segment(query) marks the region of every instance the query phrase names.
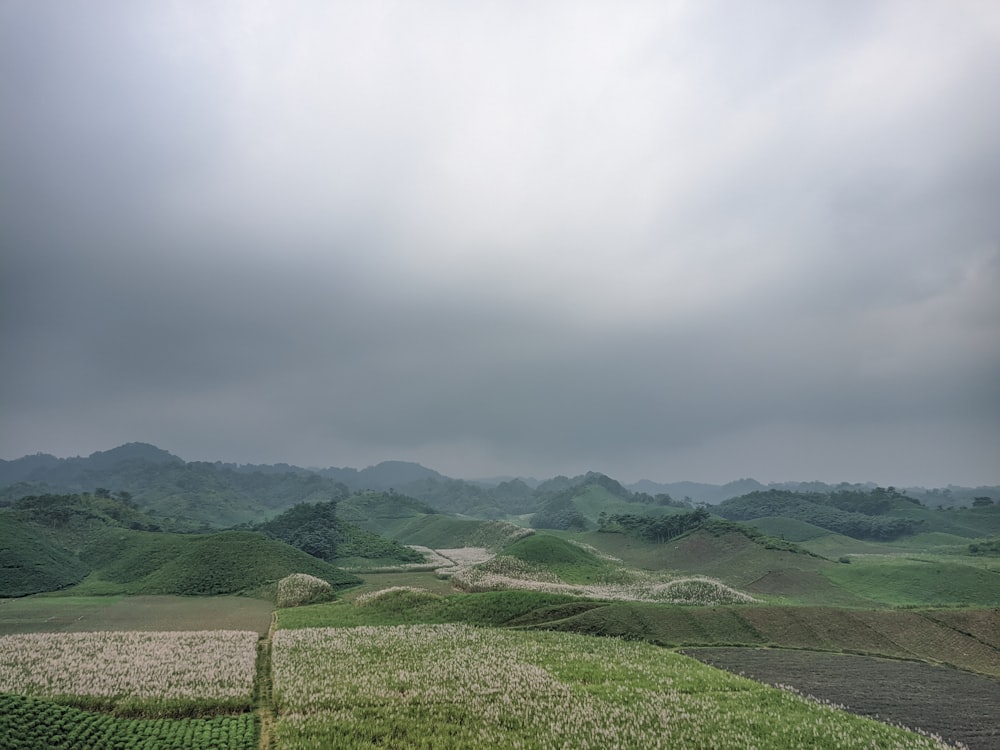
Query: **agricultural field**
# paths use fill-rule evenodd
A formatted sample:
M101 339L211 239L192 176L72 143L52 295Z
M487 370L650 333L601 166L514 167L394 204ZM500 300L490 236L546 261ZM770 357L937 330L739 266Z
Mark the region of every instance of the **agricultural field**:
M559 633L530 633L455 625L420 625L387 627L278 629L273 638L273 687L277 718L273 733L279 747L289 750L332 747L355 748L383 745L400 747L587 748L787 748L945 748L942 741L850 714L700 664L694 660L647 644Z
M257 721L252 713L204 718L129 718L78 709L43 699L0 693L0 747L4 750L69 750L76 748L118 748L128 750L256 750L258 743Z
M233 596L205 597L156 596L120 596L84 597L53 595L0 600L0 635L16 633L127 630L252 630L264 636L269 628L273 604L263 599Z
M95 748L205 750L251 750L258 746L258 718L253 712L258 634L253 631L108 631L100 632L18 634L0 637L0 749Z
M722 648L718 649L691 649L684 652L706 663L768 683L792 686L802 692L843 706L851 712L911 726L920 726L954 742L961 742L973 750L990 750L1000 747L1000 721L997 717L997 708L1000 704L1000 681L947 668L917 662L885 659L845 654L827 654L807 651L768 649Z
M0 637L0 692L55 699L83 707L159 716L246 712L252 709L258 635L252 631L106 631L75 633L33 633Z

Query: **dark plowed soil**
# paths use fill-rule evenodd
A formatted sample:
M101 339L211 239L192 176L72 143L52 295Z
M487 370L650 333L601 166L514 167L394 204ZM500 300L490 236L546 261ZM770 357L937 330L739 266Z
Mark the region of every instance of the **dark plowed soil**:
M945 667L916 662L852 655L793 650L748 648L685 648L684 653L705 663L767 683L791 686L803 693L837 704L854 713L939 735L947 741L964 743L972 750L1000 750L1000 680Z

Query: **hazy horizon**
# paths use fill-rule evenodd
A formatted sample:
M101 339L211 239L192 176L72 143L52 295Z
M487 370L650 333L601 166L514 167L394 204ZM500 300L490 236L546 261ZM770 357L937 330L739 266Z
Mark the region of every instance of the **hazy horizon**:
M0 3L0 344L0 456L87 454L139 439L200 460L357 467L392 458L417 462L451 476L572 476L592 469L626 481L845 481L910 486L1000 485L1000 97L1000 4L973 0L876 0L867 3L593 2L291 2L144 3L110 0L96 4Z
M506 472L488 475L466 475L450 474L439 467L403 458L388 457L372 463L354 466L333 463L312 465L288 461L255 461L225 460L208 457L193 457L183 456L172 450L143 441L131 441L121 445L80 454L60 456L44 451L11 458L0 457L0 460L11 461L38 455L52 455L61 460L72 459L83 459L133 444L149 445L169 453L187 463L196 462L218 463L240 466L263 466L286 465L302 469L320 471L328 469L351 469L361 471L374 468L381 464L395 462L412 463L437 472L448 478L470 481L502 481L518 479L540 482L560 476L581 476L592 471L604 474L627 486L635 485L646 481L663 485L688 483L720 486L747 481L755 481L763 485L819 482L833 486L841 484L861 485L872 484L905 488L943 489L949 487L977 488L999 486L991 483L970 485L959 482L951 482L941 485L926 485L902 482L884 484L864 479L845 479L827 480L816 478L806 479L794 478L764 479L753 476L734 477L724 481L699 479L688 477L621 477L594 468L568 475L536 475Z

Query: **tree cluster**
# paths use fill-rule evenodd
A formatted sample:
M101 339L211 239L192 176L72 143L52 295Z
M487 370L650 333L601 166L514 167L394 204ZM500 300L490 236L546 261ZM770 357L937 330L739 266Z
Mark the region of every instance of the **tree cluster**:
M601 513L598 531L607 532L622 532L650 542L659 543L665 542L704 525L710 516L707 510L700 508L691 512L662 516L650 516L630 514L616 514L609 516Z
M395 541L383 538L337 518L337 500L320 503L300 503L274 518L252 527L266 535L283 541L315 557L331 562L337 558L356 557L372 559L390 559L402 562L419 562L424 559L421 554Z
M719 515L730 520L743 521L762 517L781 516L797 519L843 535L859 539L889 541L915 533L922 521L909 518L874 514L876 509L892 510L891 502L902 498L896 493L876 490L870 493L848 491L829 493L804 493L785 490L767 490L754 492L722 502L715 510ZM844 507L865 507L872 514L841 509Z

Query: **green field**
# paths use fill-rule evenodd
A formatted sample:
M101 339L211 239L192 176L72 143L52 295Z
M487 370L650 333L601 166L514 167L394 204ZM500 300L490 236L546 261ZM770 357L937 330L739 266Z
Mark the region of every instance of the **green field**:
M832 566L822 571L824 576L841 588L871 601L893 605L922 606L932 605L991 606L1000 605L1000 571L987 563L977 565L973 557L967 562L955 562L954 558L927 556L860 556L852 558L851 564Z
M558 633L528 633L454 625L278 630L273 639L274 698L277 711L275 734L280 748L365 748L378 746L440 748L637 748L789 749L798 747L847 749L876 747L941 748L941 742L827 707L779 690L705 666L692 659L647 644ZM344 658L350 658L352 669L343 669Z
M252 713L204 718L138 718L116 717L100 712L82 710L49 700L0 693L0 748L7 750L48 750L56 748L135 748L191 750L255 750L258 746L258 732L256 718Z
M142 630L253 630L261 634L266 633L270 624L273 605L270 601L248 597L111 596L105 597L36 596L17 599L0 599L0 635L15 633Z

